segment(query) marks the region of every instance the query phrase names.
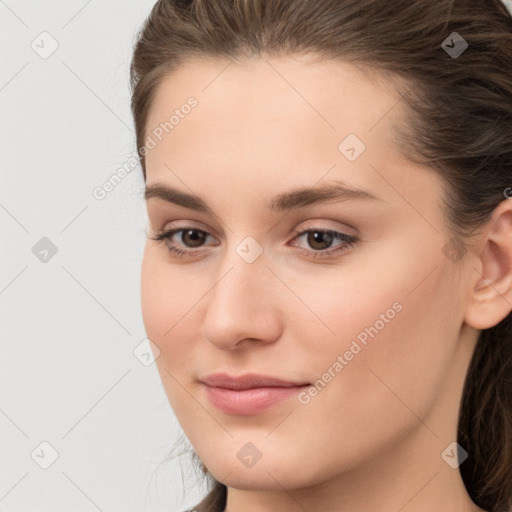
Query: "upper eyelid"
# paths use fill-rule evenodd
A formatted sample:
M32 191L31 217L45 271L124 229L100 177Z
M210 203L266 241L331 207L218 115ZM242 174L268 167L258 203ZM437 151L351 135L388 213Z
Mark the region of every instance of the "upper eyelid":
M354 226L341 221L332 219L328 220L319 218L318 220L304 220L299 223L300 228L294 228L290 231L294 233L314 229L321 231L332 231L344 233L353 236L359 236L359 230ZM156 232L162 233L180 229L196 229L207 233L218 238L217 231L215 228L202 228L203 222L191 220L183 220L180 222L186 222L188 223L181 226L176 226L164 227L160 229L153 229ZM335 222L339 224L344 224L340 227L321 226L327 222ZM196 223L201 225L195 225Z

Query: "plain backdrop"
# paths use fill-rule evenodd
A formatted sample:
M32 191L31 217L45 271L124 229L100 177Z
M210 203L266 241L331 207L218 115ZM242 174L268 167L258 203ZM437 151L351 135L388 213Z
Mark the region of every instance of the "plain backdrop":
M129 160L135 149L135 137L130 109L129 65L136 34L155 0L45 0L0 0L0 32L2 55L0 62L1 154L2 167L0 189L1 254L0 279L1 348L0 359L0 512L181 511L199 501L206 489L197 484L186 458L182 462L185 472L183 485L179 458L166 462L169 452L182 432L167 400L155 366L148 359L140 303L140 268L146 228L146 212L142 194L144 182L138 166L101 199L92 193Z

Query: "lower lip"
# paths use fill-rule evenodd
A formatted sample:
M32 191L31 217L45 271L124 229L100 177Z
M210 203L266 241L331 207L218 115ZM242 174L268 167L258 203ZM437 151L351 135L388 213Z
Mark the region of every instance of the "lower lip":
M296 397L299 392L310 386L276 387L263 387L244 390L235 390L205 385L208 398L213 405L223 412L228 414L245 415L253 415L268 409L277 404L291 398Z

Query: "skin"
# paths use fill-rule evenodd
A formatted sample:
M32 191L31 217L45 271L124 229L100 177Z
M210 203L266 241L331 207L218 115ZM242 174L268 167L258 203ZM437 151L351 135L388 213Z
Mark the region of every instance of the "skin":
M457 418L464 380L480 329L498 324L512 309L512 215L510 201L504 201L474 238L463 259L454 262L442 250L450 238L440 201L444 182L431 170L408 162L393 146L393 129L407 118L393 84L350 64L287 56L247 60L238 64L218 59L193 59L162 81L147 117L148 133L193 95L199 103L146 157L147 185L164 184L202 197L214 214L202 213L155 198L147 199L148 229L141 274L142 313L147 334L159 351L156 362L168 399L188 439L213 476L228 486L228 512L296 511L465 512L481 510L468 496L458 469L451 468L440 454L456 439ZM256 372L293 381L316 382L350 346L360 332L373 324L396 302L403 307L307 405L293 398L256 415L244 416L222 413L210 403L198 378L221 371L234 375ZM301 186L316 187L337 180L374 193L380 200L355 199L312 205L285 213L270 213L265 204L275 195ZM293 228L328 229L361 237L358 243L321 260L301 254L301 249L320 252L343 243L336 240L315 246L307 235L296 237ZM198 246L180 232L167 242L197 253L181 259L170 254L164 242L149 238L161 230L192 226L211 234ZM358 135L367 148L355 161L349 161L337 147L350 132ZM240 257L235 248L248 236L255 238L263 252L250 264ZM242 464L236 454L250 441L263 455L251 468Z

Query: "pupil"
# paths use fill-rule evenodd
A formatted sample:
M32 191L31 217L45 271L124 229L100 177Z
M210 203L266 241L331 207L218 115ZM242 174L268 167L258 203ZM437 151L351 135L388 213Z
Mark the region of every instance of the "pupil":
M314 231L315 232L311 232L308 241L313 248L317 248L321 249L326 247L315 247L315 243L320 243L320 245L323 243L329 243L329 246L332 240L332 236L331 234L326 232ZM323 237L327 237L327 240L322 241Z
M194 241L199 241L199 244L195 244L200 246L200 242L204 239L204 233L203 233L198 230L189 230L184 233L186 236L190 236L190 238Z

